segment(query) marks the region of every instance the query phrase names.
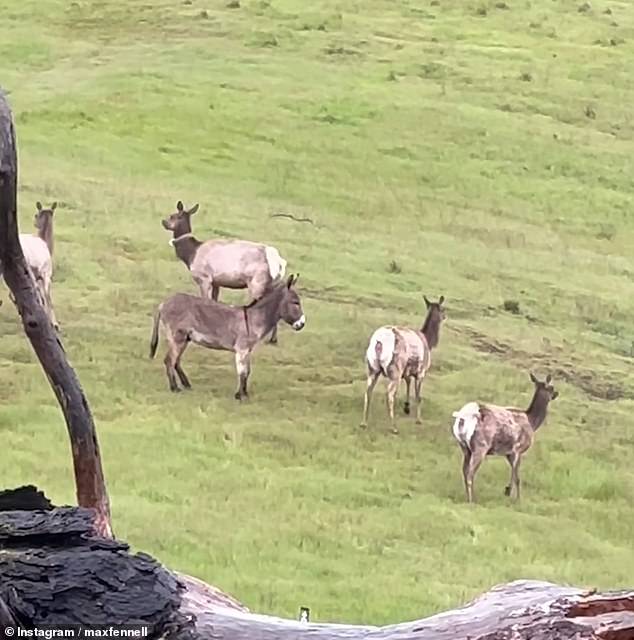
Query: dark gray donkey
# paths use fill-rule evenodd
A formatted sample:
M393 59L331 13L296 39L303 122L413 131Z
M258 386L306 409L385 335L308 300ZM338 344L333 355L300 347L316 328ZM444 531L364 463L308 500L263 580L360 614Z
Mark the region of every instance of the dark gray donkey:
M282 319L298 332L305 326L305 317L299 296L294 287L298 277L291 275L286 282L279 283L262 297L246 306L238 307L182 293L171 296L158 306L155 314L150 349L150 358L154 357L157 350L160 324L169 345L164 361L171 391L178 392L177 375L183 387L189 389L191 385L179 362L189 342L193 342L207 348L234 352L239 385L234 397L239 400L248 397L247 384L251 368L250 360L252 351Z

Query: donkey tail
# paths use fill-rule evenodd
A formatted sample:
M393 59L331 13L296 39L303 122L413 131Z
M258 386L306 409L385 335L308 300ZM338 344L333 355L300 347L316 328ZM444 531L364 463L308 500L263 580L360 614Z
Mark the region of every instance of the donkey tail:
M283 278L286 271L287 261L281 257L279 252L276 248L269 246L265 246L265 253L270 275L273 281Z
M153 323L153 327L150 344L150 351L149 356L151 359L155 357L158 345L159 337L159 326L162 307L162 304L157 307L157 308L154 314Z

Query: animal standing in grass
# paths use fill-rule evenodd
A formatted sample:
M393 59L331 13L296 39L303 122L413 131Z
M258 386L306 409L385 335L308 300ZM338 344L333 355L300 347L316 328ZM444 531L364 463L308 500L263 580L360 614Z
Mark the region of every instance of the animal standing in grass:
M299 296L294 287L298 277L290 275L286 283L280 282L261 298L244 307L236 307L199 297L181 293L171 296L158 306L154 319L149 357L154 358L158 345L159 327L161 325L169 347L164 362L171 391L180 391L177 381L177 375L183 387L189 389L191 385L180 363L183 354L190 341L211 349L235 352L235 360L238 377L238 387L234 397L239 400L248 397L247 384L251 369L251 354L256 347L282 319L298 332L304 327L306 321Z
M59 329L52 303L51 292L53 269L52 259L54 246L53 231L53 216L57 206L57 201L48 208L44 208L38 200L36 204L37 211L34 218L34 225L37 230L36 234L20 234L19 239L26 262L30 270L36 289L39 293L40 299L51 322L55 329Z
M181 201L176 204L177 211L162 221L163 227L173 233L171 243L174 247L177 257L181 259L190 271L194 280L198 284L202 297L218 301L220 287L235 289L248 289L252 301L258 300L284 277L287 263L276 248L262 244L241 240L230 240L218 239L201 242L192 235L191 216L195 214L199 207L198 203L187 211ZM277 325L272 330L270 342L277 343Z
M468 501L473 503L473 487L474 477L486 455L502 455L506 457L511 467L511 476L509 485L505 487L505 495L511 496L514 486L516 499L520 499L520 487L519 468L522 455L531 447L537 430L544 422L550 402L558 397L558 393L551 384L550 374L543 383L530 372L530 378L535 387L534 394L529 407L525 410L475 402L469 402L458 411L453 413L454 418L453 433L463 452L463 476Z
M443 308L444 296L441 296L438 302L432 302L423 296L427 309L426 317L421 330L392 326L384 326L373 332L366 354L366 359L368 370L367 385L364 400L362 427L366 427L373 389L381 375L388 377L387 398L387 405L393 433L399 433L395 423L394 410L395 398L401 378L405 380L407 388L407 395L404 407L405 414L410 414L410 387L413 379L416 407L416 423L421 424L421 389L424 378L431 365L431 351L439 344L440 326L445 317L445 312Z

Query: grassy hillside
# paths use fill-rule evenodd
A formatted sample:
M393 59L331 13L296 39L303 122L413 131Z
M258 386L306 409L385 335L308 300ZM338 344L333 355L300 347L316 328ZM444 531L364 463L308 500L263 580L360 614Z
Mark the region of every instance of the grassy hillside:
M623 586L634 576L634 476L631 459L634 443L634 184L634 78L634 5L627 2L463 2L396 0L337 1L243 0L234 8L222 0L111 0L5 0L0 23L0 78L15 111L20 151L20 213L23 230L29 229L36 200L57 201L54 299L66 349L83 382L98 424L117 534L169 565L214 583L258 611L295 616L300 605L310 605L315 620L382 622L413 618L454 606L498 582L524 577L603 587ZM152 308L171 292L196 290L159 223L179 199L202 206L194 221L198 237L237 236L273 243L299 273L308 325L299 335L283 328L278 348L264 347L255 355L250 404L235 403L233 355L190 348L184 362L195 390L178 396L168 393L161 358L147 359ZM36 481L58 504L75 499L64 422L3 289L0 313L0 486ZM509 472L506 460L487 460L476 479L477 507L464 504L459 451L450 434L451 412L472 398L525 406L530 398L529 370L553 374L561 395L523 464L523 501L513 506L502 496ZM420 323L423 294L446 296L448 316L424 391L423 427L400 417L401 436L389 435L381 384L367 433L358 429L365 381L363 355L371 331L383 323ZM269 216L277 211L313 219L314 225Z

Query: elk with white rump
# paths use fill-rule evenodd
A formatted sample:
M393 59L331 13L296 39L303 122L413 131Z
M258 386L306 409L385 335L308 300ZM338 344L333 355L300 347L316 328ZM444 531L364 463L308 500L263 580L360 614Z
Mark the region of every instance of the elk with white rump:
M236 307L200 297L179 293L172 296L159 305L155 314L150 347L150 358L155 357L159 336L159 325L163 330L169 347L164 362L171 391L179 392L176 375L184 388L189 389L191 385L179 362L190 341L207 348L234 352L239 385L234 397L239 400L248 397L247 384L251 368L250 362L251 354L258 345L282 319L297 331L302 329L306 321L299 296L293 287L298 278L290 275L286 283L279 282L261 298L244 307Z
M184 262L198 286L202 297L218 301L220 287L235 289L248 289L252 301L258 300L278 282L284 277L287 263L280 255L276 248L262 244L241 240L230 240L218 239L201 242L192 235L191 216L197 212L200 205L196 204L187 211L179 200L176 212L162 220L163 227L173 233L172 244L178 257ZM277 344L277 325L272 330L269 342Z
M509 484L505 488L505 495L510 496L515 486L516 499L520 499L520 487L519 468L522 456L532 445L536 432L545 420L549 403L558 397L558 393L551 384L551 375L547 376L545 382L540 381L530 372L530 378L535 387L534 394L529 407L525 410L475 402L466 403L460 410L453 413L454 418L453 433L463 452L463 477L468 501L473 503L473 485L474 477L485 457L489 455L504 455L511 466L511 476Z
M44 208L38 200L36 204L37 212L34 217L34 225L37 231L35 235L23 233L19 235L20 242L25 259L30 271L36 290L39 294L40 300L54 328L59 331L59 326L54 313L51 296L51 287L53 271L53 264L52 260L54 244L53 237L53 216L57 206L57 202L53 203L50 208ZM2 274L2 268L0 263L0 277Z
M368 370L362 422L360 427L366 427L372 392L381 374L388 378L387 403L393 433L399 433L395 423L394 410L395 398L401 379L406 379L407 395L404 407L405 414L410 414L410 383L414 379L414 385L416 408L416 423L421 424L421 389L424 378L431 365L431 352L438 344L441 324L445 317L443 305L445 299L442 295L438 302L432 302L423 296L428 312L422 327L418 330L402 327L382 326L373 333L366 354L366 361Z

